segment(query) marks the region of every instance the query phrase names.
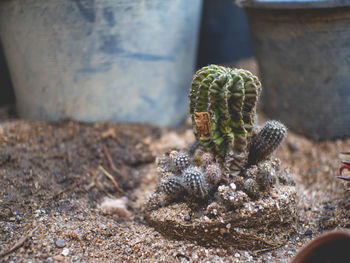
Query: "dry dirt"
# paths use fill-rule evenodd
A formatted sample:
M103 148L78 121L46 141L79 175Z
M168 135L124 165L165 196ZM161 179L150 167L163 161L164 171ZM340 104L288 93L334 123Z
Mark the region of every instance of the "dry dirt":
M162 129L152 126L108 123L86 124L69 121L53 124L43 122L19 120L9 116L6 110L1 110L0 120L0 262L288 262L305 243L327 230L350 227L349 212L350 193L344 183L335 178L339 169L341 157L339 153L350 149L350 139L318 143L313 142L289 132L287 139L276 153L281 160L283 167L290 167L297 184L298 217L296 234L289 239L285 245L274 250L260 251L247 251L214 247L203 247L194 243L167 239L146 224L143 215L143 204L148 196L154 189L158 179L155 171L154 158L170 147L184 147L194 139L188 124L176 130ZM105 197L114 198L127 197L127 208L131 216L120 213L108 215L99 207Z

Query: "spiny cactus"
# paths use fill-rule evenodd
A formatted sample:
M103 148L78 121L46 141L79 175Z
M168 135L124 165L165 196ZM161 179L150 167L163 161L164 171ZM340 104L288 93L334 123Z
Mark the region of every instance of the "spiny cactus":
M172 198L176 198L182 193L185 191L185 186L183 178L178 176L172 175L165 177L162 178L158 187L160 191L161 191L168 195L168 197Z
M256 106L261 90L261 85L257 77L248 71L241 69L233 69L215 65L211 65L202 68L195 73L191 86L190 95L190 112L194 126L194 133L201 146L223 157L232 146L235 153L240 153L245 150L247 143L247 137L249 137L255 124L256 114Z
M218 164L209 164L206 168L205 173L207 182L214 185L217 185L220 180L221 180L222 176L222 172Z
M187 153L181 152L180 153L175 156L174 155L173 161L172 159L174 165L177 169L182 170L186 168L190 165L190 159Z
M158 170L159 170L161 174L173 173L177 173L186 168L190 165L190 161L191 159L187 153L183 151L179 152L174 150L169 153L169 155L162 158L158 158L157 160Z
M204 163L200 166L193 165L193 160L189 158L187 152L183 151L171 151L169 154L157 160L158 166L158 170L161 176L160 182L158 186L158 191L166 194L168 200L172 200L183 197L184 192L188 196L190 196L203 199L207 197L211 190L213 190L218 184L222 178L222 172L220 167L218 164L214 163L211 155L209 155L205 158L208 163Z
M206 181L205 177L201 170L197 167L191 166L185 170L183 174L185 183L185 187L187 191L187 192L196 197L203 198L205 198L208 194L209 190L209 186Z
M249 196L253 198L257 198L259 195L259 186L257 182L252 178L248 178L244 183L244 189L245 191L248 195Z
M249 151L248 158L248 165L255 164L260 161L266 159L280 144L285 138L287 133L286 127L281 123L277 121L267 121L261 130L252 140Z

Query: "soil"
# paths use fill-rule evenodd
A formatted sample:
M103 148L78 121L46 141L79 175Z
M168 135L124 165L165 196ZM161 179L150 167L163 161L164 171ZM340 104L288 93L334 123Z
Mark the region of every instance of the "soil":
M143 205L148 195L153 192L158 179L153 158L172 147L181 147L194 140L189 125L177 130L163 129L152 126L132 124L116 124L112 123L86 124L69 121L53 124L42 122L13 119L0 122L0 179L1 183L0 196L0 226L1 261L6 262L70 262L74 261L97 262L207 262L288 262L305 243L327 230L350 227L348 202L350 195L344 183L335 178L340 164L340 152L350 149L350 139L316 143L289 132L287 139L276 153L281 160L284 167L289 167L294 174L297 185L298 216L296 233L281 247L265 251L247 251L227 248L205 247L186 241L173 240L166 238L145 223L143 211ZM111 198L128 197L128 209L132 214L131 218L122 218L116 214L107 215L98 207L106 196ZM110 173L119 187L117 188L103 171Z
M322 142L313 142L289 131L288 137L276 153L284 168L289 168L296 182L297 219L295 232L282 246L266 250L242 250L198 245L194 242L169 239L147 225L144 216L144 204L147 198L154 190L158 181L154 159L170 148L175 147L183 148L195 140L190 127L187 123L178 129L168 129L145 125L105 123L87 124L70 121L66 121L54 124L36 121L17 120L7 109L0 109L0 262L289 262L301 247L312 239L329 230L344 228L350 228L350 191L345 183L336 178L343 156L339 153L350 150L350 139ZM129 213L107 213L100 207L105 197L114 198L125 197Z

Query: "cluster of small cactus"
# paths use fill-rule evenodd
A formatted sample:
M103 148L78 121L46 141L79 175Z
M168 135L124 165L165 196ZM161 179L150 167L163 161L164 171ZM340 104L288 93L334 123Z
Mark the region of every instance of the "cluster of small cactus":
M204 199L219 182L221 180L222 174L219 164L213 163L213 158L210 153L202 154L201 166L194 166L191 162L189 155L183 151L176 151L174 150L164 157L158 160L158 169L161 174L161 178L158 190L165 193L169 199L175 199L180 197L185 193L189 196Z
M222 193L233 193L228 197L221 197L222 201L227 203L227 198L233 202L233 206L237 206L249 197L255 199L259 197L261 192L267 191L275 182L272 170L267 170L260 163L267 159L286 137L286 127L278 121L268 121L259 132L256 123L256 106L261 90L261 85L256 76L243 69L233 69L214 65L210 65L197 71L193 79L190 92L190 112L194 126L194 131L199 147L191 149L191 157L184 151L172 151L165 157L158 160L158 166L161 174L161 178L158 190L166 194L169 199L175 199L181 196L189 196L204 199L211 193L215 193L219 182L224 178L227 184L233 183L238 190L233 192L231 188L225 189L221 187Z
M260 130L256 124L256 106L261 90L260 81L247 70L226 68L219 66L211 65L197 71L193 79L190 92L190 110L196 142L190 145L187 150L170 151L162 158L158 159L158 167L161 177L157 190L147 201L145 209L147 222L157 230L171 237L192 240L205 245L224 246L230 247L235 246L239 249L276 247L282 245L278 240L285 240L293 233L296 207L293 175L286 169L281 169L279 159L270 157L286 136L286 127L278 121L268 121Z
M210 151L223 157L232 146L236 153L242 153L246 148L248 136L250 137L256 121L256 106L261 90L261 85L257 77L248 71L243 69L233 69L221 66L211 65L200 69L195 74L191 85L190 96L190 112L194 126L194 133L201 146Z

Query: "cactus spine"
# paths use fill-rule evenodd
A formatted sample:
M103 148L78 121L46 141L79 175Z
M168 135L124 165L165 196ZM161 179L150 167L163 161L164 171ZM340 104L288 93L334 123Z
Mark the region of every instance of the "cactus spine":
M240 153L245 150L247 143L247 139L250 135L255 124L256 106L261 90L261 85L257 77L248 71L241 69L233 69L215 65L212 65L199 69L194 76L189 96L190 100L190 112L194 126L194 133L201 146L221 156L225 156L226 153L232 146L235 153Z

